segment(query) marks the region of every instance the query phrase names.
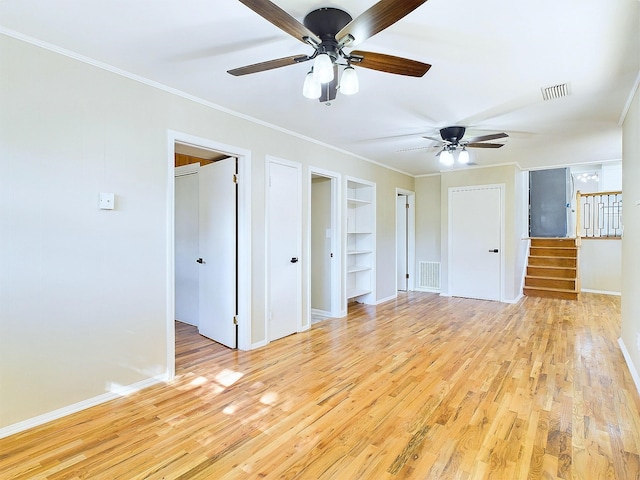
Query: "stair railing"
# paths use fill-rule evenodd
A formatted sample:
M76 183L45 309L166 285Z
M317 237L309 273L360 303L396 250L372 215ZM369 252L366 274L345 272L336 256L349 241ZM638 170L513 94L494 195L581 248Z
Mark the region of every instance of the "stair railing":
M620 239L622 235L622 191L617 191L589 193L582 194L579 190L576 193L576 238L578 243L583 238L610 239Z

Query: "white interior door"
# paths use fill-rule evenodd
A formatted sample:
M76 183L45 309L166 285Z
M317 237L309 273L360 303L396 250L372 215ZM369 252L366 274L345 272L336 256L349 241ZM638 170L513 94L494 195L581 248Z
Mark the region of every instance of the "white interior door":
M236 260L237 227L236 218L236 185L233 180L236 169L236 158L229 158L201 167L199 171L199 270L199 333L229 347L236 348L237 344L236 326L233 319L236 314L236 279L237 275Z
M396 232L397 272L397 291L408 291L408 278L407 280L408 269L408 199L406 195L397 195L396 216Z
M175 319L192 325L198 325L199 317L199 273L198 264L193 260L199 256L199 219L198 196L199 184L197 170L175 177Z
M301 168L299 164L286 164L270 160L268 168L269 179L268 196L268 250L269 268L268 279L269 301L269 340L274 340L297 332L302 323L301 294L301 264L300 260L301 248Z
M500 186L488 186L450 189L449 198L449 291L451 295L464 297L499 301L501 289L501 268L502 250L501 246L502 212L502 192Z

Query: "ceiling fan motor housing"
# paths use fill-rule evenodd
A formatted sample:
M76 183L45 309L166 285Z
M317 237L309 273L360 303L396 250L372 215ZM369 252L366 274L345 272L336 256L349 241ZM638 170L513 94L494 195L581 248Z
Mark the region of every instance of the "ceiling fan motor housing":
M453 126L449 127L441 128L440 132L441 138L445 141L451 142L453 144L457 144L463 137L465 133L465 127L457 126Z
M314 10L308 13L303 20L304 25L312 32L316 34L322 41L329 40L335 41L335 35L353 19L347 12L336 8L326 7Z

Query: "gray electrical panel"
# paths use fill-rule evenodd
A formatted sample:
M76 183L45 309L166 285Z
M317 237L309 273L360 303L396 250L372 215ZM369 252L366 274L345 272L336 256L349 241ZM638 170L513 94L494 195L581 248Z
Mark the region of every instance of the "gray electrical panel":
M529 237L567 237L568 217L570 208L571 178L569 168L560 168L556 169L529 171Z

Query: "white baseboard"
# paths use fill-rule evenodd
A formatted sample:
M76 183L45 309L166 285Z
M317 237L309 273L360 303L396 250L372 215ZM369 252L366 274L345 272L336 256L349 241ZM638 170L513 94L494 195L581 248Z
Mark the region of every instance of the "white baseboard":
M639 394L640 394L640 377L634 365L624 342L621 337L620 339L619 337L618 342L622 352L628 368L634 381L634 383Z
M123 396L129 395L150 386L167 381L168 379L166 375L162 375L144 380L128 386L119 386L106 393L61 408L8 426L0 429L0 438L6 437L69 415Z
M415 291L429 293L438 293L438 294L442 291L439 289L435 289L422 287L418 287L413 290Z
M269 343L266 339L258 342L256 342L251 344L250 350L254 350L265 346Z
M621 292L605 291L602 290L584 289L585 288L581 289L581 293L591 293L608 295L617 296L621 296Z
M323 310L311 308L311 315L324 318L328 318L332 317L331 312Z
M374 305L378 305L388 301L395 300L397 297L397 292L396 294L382 299L377 300L374 304Z
M521 292L515 299L504 299L502 302L502 303L515 304L519 302L524 296Z

